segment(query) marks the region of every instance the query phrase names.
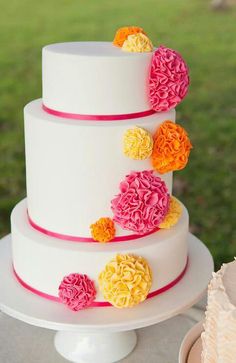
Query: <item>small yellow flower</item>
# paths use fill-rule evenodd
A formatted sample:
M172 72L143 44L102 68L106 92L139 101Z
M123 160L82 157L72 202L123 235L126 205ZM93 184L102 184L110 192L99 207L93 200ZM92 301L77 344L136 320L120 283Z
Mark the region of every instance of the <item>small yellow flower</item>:
M153 49L153 45L151 41L145 34L141 33L137 33L135 34L129 35L125 41L124 42L122 48L123 51L130 52L151 52Z
M170 205L169 210L163 221L159 226L159 228L166 229L168 229L175 225L178 221L182 213L182 207L180 203L175 197L171 196L170 201Z
M139 127L136 127L132 129L128 129L125 133L123 137L123 151L126 156L130 158L138 160L142 160L146 159L151 156L153 148L153 139L150 133L144 129Z
M132 307L140 303L145 300L150 290L152 282L152 275L151 270L146 260L142 256L126 255L118 255L108 263L100 274L98 279L101 292L103 293L104 299L117 308L123 308Z
M113 220L109 218L100 218L99 220L90 226L92 236L95 241L103 242L108 242L112 240L114 238L115 234L115 228Z

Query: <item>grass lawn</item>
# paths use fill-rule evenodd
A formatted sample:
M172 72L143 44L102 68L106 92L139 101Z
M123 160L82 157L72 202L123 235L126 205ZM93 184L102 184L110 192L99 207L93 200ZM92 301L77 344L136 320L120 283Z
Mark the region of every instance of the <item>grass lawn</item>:
M189 131L194 147L188 167L183 171L175 173L175 193L187 206L190 214L191 230L207 244L214 256L218 268L221 262L231 260L236 253L235 213L236 209L236 163L234 144L236 140L236 36L235 31L236 7L224 12L213 12L209 6L210 1L202 0L139 0L114 1L108 0L91 1L73 0L22 0L0 1L1 8L0 17L0 133L0 235L10 231L9 218L11 209L25 194L25 176L22 109L27 102L41 96L41 49L43 45L54 42L78 40L111 40L116 29L123 25L138 25L143 26L155 45L165 44L180 51L190 66L192 83L189 95L177 110L177 119Z

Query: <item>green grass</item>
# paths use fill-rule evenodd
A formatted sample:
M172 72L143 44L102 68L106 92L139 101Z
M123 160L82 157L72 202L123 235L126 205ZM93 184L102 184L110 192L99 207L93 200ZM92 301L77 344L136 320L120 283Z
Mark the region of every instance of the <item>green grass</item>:
M116 29L123 25L138 25L143 26L156 46L161 43L180 51L189 64L191 71L191 88L188 97L178 108L177 119L189 131L194 147L188 167L183 171L175 173L175 193L188 207L191 219L191 228L197 236L203 239L213 253L217 267L221 262L231 260L236 253L235 219L236 201L235 189L236 181L236 168L234 144L236 140L236 41L235 35L236 8L223 12L215 12L210 9L208 1L202 0L151 0L132 0L120 1L102 0L96 1L48 0L34 1L20 0L0 1L1 8L0 17L0 132L0 235L10 231L9 220L10 212L16 202L25 195L25 176L22 109L27 102L41 96L41 49L43 45L53 42L75 40L111 40Z

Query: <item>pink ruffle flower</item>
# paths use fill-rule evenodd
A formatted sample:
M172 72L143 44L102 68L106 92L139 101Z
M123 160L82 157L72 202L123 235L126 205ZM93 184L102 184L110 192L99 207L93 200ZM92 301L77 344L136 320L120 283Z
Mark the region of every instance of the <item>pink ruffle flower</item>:
M111 201L111 207L114 214L114 221L121 225L122 229L130 230L140 234L144 234L152 231L159 226L159 225L164 219L168 212L170 197L165 183L158 177L154 175L152 171L133 172L126 176L125 180L120 183L120 193Z
M149 80L149 99L152 107L155 111L159 112L163 111L167 111L175 107L183 100L186 95L188 91L189 81L189 75L188 68L185 62L179 53L175 51L164 46L160 46L155 52L153 56Z
M94 282L87 277L89 276L77 273L73 273L65 277L64 277L59 287L59 297L62 303L66 305L70 309L74 311L78 311L85 308L90 306L94 300L96 295L96 291L95 289Z

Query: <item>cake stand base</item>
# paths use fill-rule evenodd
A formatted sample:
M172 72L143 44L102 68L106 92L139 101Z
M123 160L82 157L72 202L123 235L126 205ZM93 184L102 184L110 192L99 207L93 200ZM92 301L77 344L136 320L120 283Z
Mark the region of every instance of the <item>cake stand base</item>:
M55 346L58 353L68 360L75 363L107 363L116 362L127 356L127 355L133 351L137 342L137 336L134 330L130 331L106 334L107 333L87 333L57 332L55 336Z
M11 236L7 236L0 241L0 309L7 314L29 324L58 331L55 338L55 345L58 352L67 359L75 363L111 363L122 359L134 349L136 342L136 335L133 329L149 326L168 319L186 310L199 301L205 292L213 271L213 262L211 254L203 243L193 235L189 234L189 265L185 275L180 282L171 289L131 309L118 309L111 307L86 309L76 313L72 312L62 304L44 299L33 294L21 287L14 277L12 267Z

